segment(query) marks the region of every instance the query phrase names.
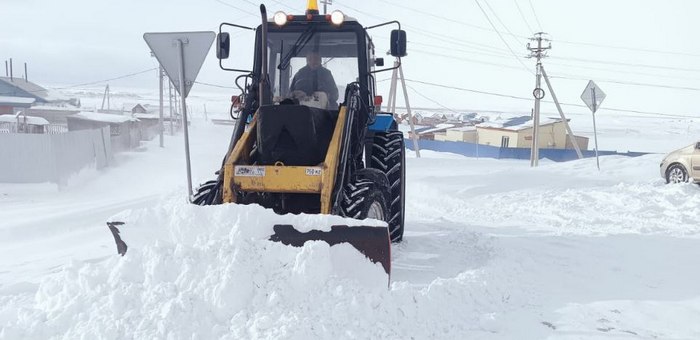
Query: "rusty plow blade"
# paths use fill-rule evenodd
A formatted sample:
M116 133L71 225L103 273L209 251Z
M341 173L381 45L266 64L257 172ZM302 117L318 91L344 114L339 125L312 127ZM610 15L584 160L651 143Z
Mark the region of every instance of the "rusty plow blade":
M123 225L126 223L116 221L118 222L107 222L107 225L114 238L117 248L117 253L124 256L128 248L126 244L122 239L118 227Z
M312 230L308 232L301 232L297 230L291 225L273 225L274 234L270 238L271 241L280 242L286 245L297 247L302 247L306 241L323 241L327 243L331 246L341 243L348 243L374 263L380 263L387 274L390 275L391 269L391 241L387 227L373 226L352 226L340 225L332 226L330 231L326 231Z

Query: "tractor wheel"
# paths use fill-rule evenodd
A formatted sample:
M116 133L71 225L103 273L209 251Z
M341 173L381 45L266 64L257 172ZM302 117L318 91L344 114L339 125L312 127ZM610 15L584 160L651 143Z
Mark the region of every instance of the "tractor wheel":
M391 238L392 242L401 242L404 232L405 208L405 150L403 133L399 131L392 131L385 133L379 133L375 134L371 159L370 163L370 167L384 172L390 184L390 198L389 203L391 210L391 215L388 221Z
M202 206L220 204L220 187L217 180L212 180L204 183L197 188L192 200L193 204Z
M360 177L350 182L346 187L343 193L343 197L341 205L341 209L343 216L358 219L363 219L370 218L383 221L387 221L390 213L387 203L388 189L370 179Z

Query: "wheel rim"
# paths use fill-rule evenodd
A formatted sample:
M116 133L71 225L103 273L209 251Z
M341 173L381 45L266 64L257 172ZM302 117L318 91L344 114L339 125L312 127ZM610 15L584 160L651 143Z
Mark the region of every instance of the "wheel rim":
M674 168L669 171L669 178L670 182L675 183L680 183L685 181L685 174L683 170L677 167Z
M367 218L375 219L380 220L384 220L384 214L383 209L380 203L380 202L375 201L371 205L367 214Z

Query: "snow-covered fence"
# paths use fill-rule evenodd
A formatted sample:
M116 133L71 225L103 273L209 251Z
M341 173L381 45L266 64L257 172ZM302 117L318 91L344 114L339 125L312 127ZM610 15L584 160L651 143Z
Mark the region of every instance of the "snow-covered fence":
M30 183L51 182L63 185L70 176L88 166L93 166L99 169L108 166L112 157L112 153L109 126L101 129L74 131L58 134L22 134L6 133L0 134L0 182L13 183Z

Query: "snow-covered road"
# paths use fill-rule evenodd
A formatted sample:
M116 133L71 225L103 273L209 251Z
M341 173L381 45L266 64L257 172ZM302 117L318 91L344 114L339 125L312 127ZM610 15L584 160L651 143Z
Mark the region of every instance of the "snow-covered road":
M425 152L422 159L408 158L407 215L405 242L393 248L392 284L387 291L382 270L348 247L311 242L299 249L266 242L264 235L271 224L285 219L255 206L194 207L184 203L184 163L180 138L167 138L165 150L152 141L142 151L118 154L117 165L100 172L84 171L62 190L49 185L0 185L0 339L84 338L89 339L157 338L190 339L322 338L459 339L699 339L700 331L700 269L700 188L694 184L666 186L657 172L661 154L636 158L602 157L600 173L591 159L565 163L544 162L535 170L525 161L463 158L455 155ZM228 141L230 127L199 123L191 130L195 181L205 181L218 166ZM116 214L134 226L159 233L159 241L145 241L122 258L114 254L114 243L104 223ZM296 217L321 225L328 222L327 217Z

